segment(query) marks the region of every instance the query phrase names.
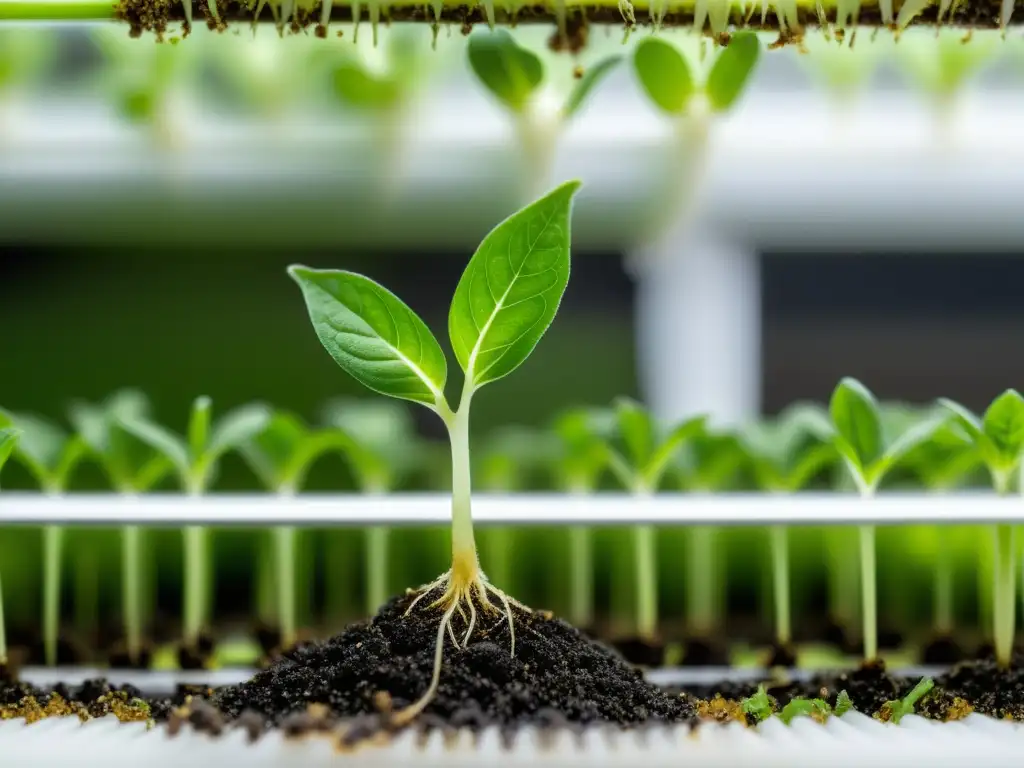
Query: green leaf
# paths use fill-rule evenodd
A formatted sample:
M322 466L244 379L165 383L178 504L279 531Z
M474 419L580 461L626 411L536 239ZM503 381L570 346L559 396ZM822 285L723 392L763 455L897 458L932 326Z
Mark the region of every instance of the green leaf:
M723 112L729 110L736 102L745 88L756 66L760 53L760 47L756 32L738 32L732 36L728 44L716 59L708 75L705 87L706 94L713 110Z
M903 717L914 714L916 706L922 698L934 688L934 681L930 678L923 678L903 699L888 701L882 707L883 718L897 725Z
M588 67L581 78L577 81L565 105L563 112L566 119L572 118L584 104L599 82L621 63L623 57L619 54L613 54Z
M816 476L825 468L836 460L837 454L835 447L831 444L818 444L810 447L807 451L796 458L785 480L786 488L791 492L800 491Z
M618 434L625 447L625 457L636 474L641 474L651 459L657 445L656 425L648 411L640 404L629 398L617 398L614 404L618 427Z
M370 72L357 61L348 60L340 63L335 67L333 74L334 91L341 101L350 106L361 110L376 111L391 109L402 100L403 91L399 83L394 79Z
M758 722L766 720L772 715L772 702L763 684L759 684L755 694L742 700L741 703L741 708L744 713L753 717Z
M644 472L648 486L655 489L660 483L662 475L672 459L685 443L695 437L705 434L707 419L707 415L699 415L676 426L658 446L644 468Z
M207 396L200 396L193 402L188 425L188 443L191 456L194 460L205 453L210 443L210 433L212 417L212 400Z
M808 716L820 721L827 719L832 713L830 705L824 699L818 698L813 699L797 698L787 703L779 714L779 719L788 725L795 717Z
M182 485L187 485L192 469L188 446L184 440L169 430L147 419L137 417L120 419L120 424L123 429L148 445L159 454L165 457L172 465L177 474Z
M240 454L258 477L263 485L269 489L278 490L287 480L286 476L291 463L308 434L308 429L298 417L288 412L279 411L274 413L260 432L239 446Z
M443 351L423 321L405 304L392 293L364 276L340 270L316 270L294 264L287 269L302 291L313 326L323 346L342 369L365 386L378 393L423 404L435 410L444 402L443 391L447 374L447 366Z
M569 278L570 266L570 222L573 198L581 184L571 180L509 217L487 235L470 261L456 289L449 315L449 333L456 357L473 387L479 387L501 378L514 370L527 359L555 317Z
M509 31L502 29L486 30L477 30L470 35L467 48L469 65L482 84L502 103L514 112L522 112L533 93L543 81L544 74L542 60L530 50L519 45Z
M838 692L836 704L833 710L833 714L838 717L840 717L853 710L854 708L852 700L846 690L844 689Z
M648 37L639 42L634 50L633 63L635 72L642 87L654 104L669 115L678 116L685 112L695 91L695 84L687 61L683 54L671 44L657 37Z
M1024 398L1015 390L1009 389L994 400L985 412L982 423L984 433L992 443L1007 466L1014 466L1020 460L1024 444Z
M9 458L17 444L22 433L20 429L5 427L0 430L0 471Z
M80 401L73 402L69 408L69 420L105 470L113 485L122 492L134 491L141 492L161 480L171 466L166 460L154 456L151 447L123 429L120 423L122 419L147 418L150 404L144 394L134 388L117 391L98 406Z
M411 415L404 403L379 400L370 401L354 398L336 398L328 403L324 410L325 421L346 434L348 442L343 449L360 478L361 487L392 485L416 466L422 457L422 445L416 433Z
M272 410L260 402L239 407L220 418L215 425L205 451L207 457L214 460L231 450L240 447L263 431L272 417Z
M698 435L687 443L679 455L680 478L681 486L690 490L709 491L723 490L749 459L738 436L730 433L716 434L706 432Z
M883 449L883 439L877 402L872 394L857 380L850 378L843 378L832 395L829 409L833 424L841 440L837 441L837 448L862 471L867 469L881 454Z
M877 485L888 471L898 464L909 452L932 439L936 433L947 423L950 417L944 415L926 419L910 427L887 447L883 455L871 465L868 472L871 484Z
M33 414L19 413L9 415L9 421L15 427L23 431L13 455L33 476L39 484L45 487L55 485L57 481L56 474L64 456L68 440L68 434L54 423Z

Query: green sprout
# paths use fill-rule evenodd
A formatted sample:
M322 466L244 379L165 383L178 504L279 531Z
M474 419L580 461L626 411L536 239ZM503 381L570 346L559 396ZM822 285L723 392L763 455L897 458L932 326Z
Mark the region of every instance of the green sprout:
M511 116L523 159L524 199L530 199L548 186L558 140L568 124L580 111L597 86L622 60L621 54L613 54L590 66L566 93L554 83L547 82L544 64L540 56L518 42L507 29L492 29L473 32L468 39L467 52L470 69L491 95Z
M800 697L792 699L778 712L777 717L788 726L794 718L805 716L810 717L819 722L823 722L832 716L840 717L853 709L852 701L845 689L838 693L835 707L831 706L827 700L819 697L810 699ZM753 718L757 722L763 722L774 714L775 702L768 694L764 685L760 684L755 693L741 701L742 711Z
M0 412L0 427L11 425L23 431L13 453L13 459L26 468L46 494L57 497L63 494L71 475L87 454L87 446L80 436L70 435L56 424L35 415ZM57 525L46 525L43 529L43 636L45 660L48 667L57 664L57 644L60 620L60 593L64 544L64 527Z
M555 485L564 491L577 496L595 492L608 461L607 447L600 435L604 430L594 429L594 421L601 417L591 409L574 409L559 414L551 427L557 441L555 457L549 465L555 474ZM593 543L591 530L583 526L571 526L568 531L570 550L570 587L569 618L575 626L590 628L594 620Z
M657 232L679 219L681 210L685 216L700 184L712 122L715 118L732 110L746 89L760 56L760 43L755 32L741 31L732 35L728 45L719 51L703 78L694 72L688 58L675 45L660 37L646 37L635 46L633 54L633 70L641 88L654 106L671 121L674 137L666 164L669 172L665 179L666 188L658 195L658 206L651 211L650 227Z
M393 491L419 464L423 457L410 413L403 403L392 401L369 402L353 398L336 398L325 407L325 421L346 436L343 453L353 471L359 489L365 494L378 495ZM366 606L371 616L392 595L389 586L390 560L390 530L385 526L370 526L366 531Z
M886 475L910 452L922 443L927 442L949 418L940 416L925 418L896 436L886 436L879 406L872 393L857 380L847 377L840 381L833 393L829 408L834 430L833 442L862 498L871 498ZM877 602L875 540L874 525L862 525L858 527L864 651L865 659L870 660L877 658Z
M999 496L1010 494L1013 481L1020 468L1024 445L1024 399L1016 390L1010 389L998 396L989 406L981 419L964 407L948 399L939 400L940 405L952 412L959 427L963 430L989 472L994 489ZM1010 665L1015 628L1016 527L1003 523L992 526L995 555L995 587L993 595L994 642L997 662L1005 668Z
M127 389L116 393L99 405L78 401L72 403L69 409L69 419L103 469L113 487L121 494L130 497L146 492L163 479L171 469L170 461L121 427L121 419L146 418L149 414L149 404L145 396L137 390ZM143 625L143 608L140 589L143 579L143 532L139 525L129 525L122 528L122 599L126 649L130 660L137 661L141 653Z
M930 678L922 678L906 696L901 699L887 701L882 707L877 716L881 720L890 722L897 725L903 717L914 714L916 706L934 687L934 681Z
M800 491L838 457L831 441L831 426L826 412L817 405L807 404L796 404L786 409L774 422L762 422L750 428L740 438L761 489L774 493L788 494ZM788 646L792 639L788 533L784 525L775 525L770 528L770 546L776 634L776 640L780 646Z
M22 433L20 430L8 427L0 428L0 472L15 448ZM7 650L5 624L3 609L3 603L2 584L0 584L0 679L7 663Z
M571 208L580 183L571 180L505 219L484 238L459 281L449 312L448 329L455 356L465 375L459 406L453 412L443 391L448 377L445 354L425 323L399 298L365 276L341 270L316 270L294 264L287 270L302 291L312 324L322 345L343 370L374 392L419 403L436 413L447 427L452 451L452 536L450 569L420 591L407 610L407 615L426 595L439 588L444 593L430 605L444 610L438 629L434 669L430 686L421 698L396 715L399 722L409 722L429 704L438 688L446 632L451 634L456 646L466 647L475 627L478 604L487 613L501 613L488 596L498 598L508 621L514 655L513 600L488 581L479 564L472 523L469 424L470 405L476 390L509 374L526 361L554 319L569 278ZM460 642L451 626L456 611L468 611L467 628Z
M347 451L351 438L342 431L331 428L312 430L295 414L278 410L273 413L262 429L238 445L239 452L266 488L284 498L289 498L301 490L310 467L325 453L336 450ZM283 648L293 647L297 639L296 572L297 529L293 526L279 526L272 531L272 569L264 584L273 587L274 602Z
M622 444L624 451L609 444L607 455L608 467L624 487L633 494L644 498L657 491L665 473L684 444L702 434L705 428L706 416L700 416L687 420L671 429L666 435L661 435L653 415L639 404L627 398L619 398L614 405L616 420L616 437ZM650 639L656 635L658 616L657 593L657 564L655 530L652 525L641 525L633 527L634 563L637 573L635 602L637 613L637 627L640 637Z
M758 685L755 693L741 700L741 708L744 713L752 717L757 722L763 722L773 715L774 705L772 698L768 694L764 683Z
M194 401L188 425L187 437L183 438L149 419L136 414L119 420L122 428L167 458L182 488L193 500L205 493L214 481L221 457L230 451L241 447L265 428L271 417L270 409L260 404L240 407L212 423L212 403L209 397L201 396ZM201 526L189 525L184 528L183 572L184 576L184 617L183 638L187 648L195 648L209 615L208 594L212 580L208 560L208 531Z

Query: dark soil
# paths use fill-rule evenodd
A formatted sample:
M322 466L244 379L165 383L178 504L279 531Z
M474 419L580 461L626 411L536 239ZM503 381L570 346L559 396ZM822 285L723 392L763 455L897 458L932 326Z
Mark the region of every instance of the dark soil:
M781 644L776 642L772 644L767 662L768 668L796 668L797 658L794 648L788 644Z
M141 647L136 658L132 658L128 650L127 643L122 640L115 644L109 656L108 662L110 667L114 669L123 669L146 670L150 668L152 657L152 647L145 643Z
M963 647L951 636L941 636L935 638L926 645L922 651L921 659L923 664L941 666L953 665L962 661L967 657Z
M183 642L178 646L178 662L181 669L186 670L197 670L206 668L213 654L215 647L215 640L211 634L202 631L193 645Z
M1009 670L1003 670L998 667L993 656L957 665L949 672L936 679L936 687L969 703L975 711L999 718L1009 718L1024 721L1024 655L1018 651Z
M730 658L728 644L720 640L709 638L691 638L686 641L681 666L688 667L728 666Z
M615 650L629 663L639 667L657 667L663 665L665 657L666 648L664 644L658 641L638 638L626 638L610 643Z
M494 724L506 727L564 721L575 723L609 723L626 726L649 722L675 723L695 720L691 704L644 681L641 673L608 648L591 641L569 625L544 613L515 611L515 656L511 656L509 626L504 616L485 614L479 609L476 627L466 650L456 649L447 637L440 686L422 717L476 728ZM441 609L427 610L431 595L422 600L407 618L403 616L413 597L405 595L390 602L372 620L354 625L327 642L301 647L242 685L222 689L214 696L213 704L232 719L251 709L279 726L291 717L308 713L309 704L323 704L330 715L346 718L379 716L389 709L397 710L414 702L429 688ZM465 632L466 622L456 614L453 627L458 638Z

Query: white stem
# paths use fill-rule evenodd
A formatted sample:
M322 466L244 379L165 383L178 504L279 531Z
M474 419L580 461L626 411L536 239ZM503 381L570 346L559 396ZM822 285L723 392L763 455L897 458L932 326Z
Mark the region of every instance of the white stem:
M516 117L516 129L522 154L523 164L521 181L523 201L527 203L540 197L547 192L552 185L552 177L555 155L562 128L561 114L554 109L547 99L542 97L528 105L521 114Z
M467 381L458 410L445 420L449 427L452 456L452 561L453 575L457 578L475 577L479 567L472 522L471 505L471 478L469 432L469 416L472 388Z

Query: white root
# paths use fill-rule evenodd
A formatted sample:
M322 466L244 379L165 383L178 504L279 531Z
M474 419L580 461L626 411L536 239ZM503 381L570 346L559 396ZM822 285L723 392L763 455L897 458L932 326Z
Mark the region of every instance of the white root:
M368 5L369 17L371 24L372 45L375 49L378 44L378 39L381 5L380 0L369 0Z
M634 8L630 0L618 0L618 9L624 21L628 27L634 26L636 22Z
M879 0L879 9L883 25L887 26L893 24L893 4L892 0Z
M416 702L399 712L393 717L392 722L397 725L404 725L410 722L421 713L433 698L439 685L441 667L443 659L443 649L446 627L450 627L451 619L455 609L454 603L446 612L439 626L436 643L434 665L431 681L425 694Z

